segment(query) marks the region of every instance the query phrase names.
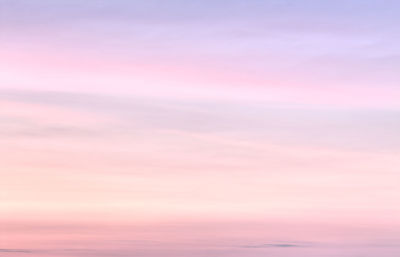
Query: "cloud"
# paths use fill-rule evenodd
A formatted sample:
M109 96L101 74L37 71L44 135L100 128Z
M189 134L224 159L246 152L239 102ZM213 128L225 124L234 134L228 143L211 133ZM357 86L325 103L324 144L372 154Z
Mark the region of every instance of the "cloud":
M0 253L31 253L34 251L27 249L0 249Z
M51 254L65 254L67 255L79 253L82 254L91 254L98 251L99 250L91 249L87 249L83 248L79 249L72 248L60 249L43 249L39 250L27 249L15 249L8 248L4 249L0 249L0 253L23 253L32 254L32 253L36 254L40 253Z
M95 116L108 122L94 122L87 125L84 121L79 127L77 122L66 122L65 118L56 123L39 123L35 120L29 122L18 120L8 120L0 131L1 134L30 137L57 136L90 137L100 135L104 136L118 134L129 135L133 132L142 131L178 131L224 135L238 135L252 139L257 135L257 141L261 138L275 138L278 143L300 143L351 149L378 150L399 149L400 138L397 133L400 127L400 123L398 119L399 111L395 110L324 109L310 108L295 106L286 106L273 103L254 104L248 102L171 100L121 96L120 97L97 94L89 94L41 91L24 91L0 90L0 100L36 106L43 106L50 110L64 109L74 114L85 114L89 121Z
M301 247L305 247L305 245L289 243L268 243L264 244L252 245L248 245L240 246L243 248L288 248Z

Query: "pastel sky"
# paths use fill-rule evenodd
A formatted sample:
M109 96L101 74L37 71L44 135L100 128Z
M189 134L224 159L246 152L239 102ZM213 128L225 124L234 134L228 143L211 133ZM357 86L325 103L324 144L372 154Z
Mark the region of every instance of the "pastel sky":
M141 0L0 0L0 256L35 256L247 257L400 257L400 36L400 0Z

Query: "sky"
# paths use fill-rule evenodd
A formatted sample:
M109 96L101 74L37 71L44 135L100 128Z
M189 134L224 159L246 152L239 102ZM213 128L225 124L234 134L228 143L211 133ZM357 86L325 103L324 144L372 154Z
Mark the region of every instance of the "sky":
M179 0L0 0L0 255L5 257L40 256L59 257L63 256L224 257L396 257L400 255L400 188L400 77L399 0L205 0L201 1Z

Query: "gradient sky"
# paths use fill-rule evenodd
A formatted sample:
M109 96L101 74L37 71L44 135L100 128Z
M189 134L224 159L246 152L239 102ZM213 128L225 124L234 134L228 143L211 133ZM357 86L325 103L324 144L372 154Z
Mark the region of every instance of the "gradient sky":
M52 256L235 257L398 257L400 253L400 55L399 19L400 1L390 0L199 0L0 0L0 256Z

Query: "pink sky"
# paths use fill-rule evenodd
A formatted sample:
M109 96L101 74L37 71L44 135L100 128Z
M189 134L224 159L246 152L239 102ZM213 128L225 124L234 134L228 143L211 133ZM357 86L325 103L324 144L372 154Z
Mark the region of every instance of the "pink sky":
M390 11L400 7L397 1L335 1L322 3L317 1L204 1L191 3L179 0L118 1L0 1L2 12L0 51L0 194L0 256L34 256L257 257L263 256L286 257L302 256L317 257L394 257L400 255L400 188L400 93L398 76L400 45L396 36L400 19Z

